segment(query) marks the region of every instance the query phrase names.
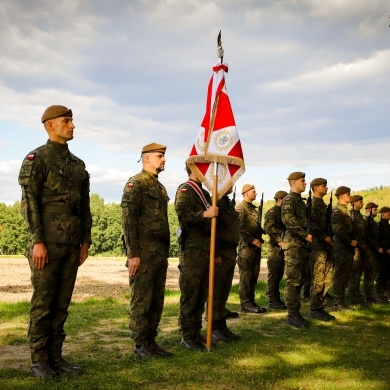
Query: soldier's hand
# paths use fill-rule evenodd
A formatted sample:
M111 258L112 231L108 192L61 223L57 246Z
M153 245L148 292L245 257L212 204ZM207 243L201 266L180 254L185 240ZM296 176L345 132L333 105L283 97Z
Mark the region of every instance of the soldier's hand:
M216 257L214 260L215 265L219 266L222 265L222 258L220 257Z
M140 267L141 263L141 261L140 257L135 257L128 259L128 268L129 274L130 276L134 276Z
M88 246L87 244L83 244L80 249L80 264L78 265L82 265L84 262L88 257Z
M332 245L333 243L332 238L328 236L324 238L324 241L329 244Z
M262 245L259 239L254 239L252 242L253 245L259 248L261 248Z
M358 241L356 240L352 240L350 245L353 247L357 247L358 243Z
M33 262L36 268L39 270L43 269L48 262L48 260L49 262L47 249L45 243L41 242L37 243L35 243L33 249Z
M312 235L311 234L307 234L307 237L306 235L305 240L311 243L312 241Z
M378 251L378 253L383 254L384 252L383 248L379 248Z
M218 207L210 206L207 210L203 212L203 217L206 218L212 218L217 217L219 212L219 208Z
M279 243L278 241L278 245L281 249L283 245L283 243L281 240Z

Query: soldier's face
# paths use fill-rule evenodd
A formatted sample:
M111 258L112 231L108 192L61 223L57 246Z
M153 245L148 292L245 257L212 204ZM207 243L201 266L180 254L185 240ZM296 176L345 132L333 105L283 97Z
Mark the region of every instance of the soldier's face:
M247 192L248 196L248 200L250 201L254 201L256 199L257 193L255 189L252 189Z
M295 180L295 182L296 188L298 192L304 192L304 191L306 187L306 183L305 178L300 178L302 179Z
M151 153L148 155L149 159L149 165L157 174L165 169L165 165L166 159L164 154L159 152L157 153Z
M372 217L376 217L377 213L378 213L378 209L376 208L372 208L371 211L371 215Z
M322 184L318 186L317 191L322 195L326 195L327 193L328 188L326 184Z
M70 117L60 117L48 121L47 125L47 129L49 136L50 140L59 143L64 144L68 141L73 139L73 131L75 127L73 123L73 119Z

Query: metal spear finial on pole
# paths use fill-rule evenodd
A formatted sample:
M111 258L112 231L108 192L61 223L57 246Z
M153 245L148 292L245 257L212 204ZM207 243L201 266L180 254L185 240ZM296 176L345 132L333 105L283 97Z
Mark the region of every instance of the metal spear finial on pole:
M221 30L220 29L217 39L217 57L221 59L221 63L223 63L224 51L222 47L221 32Z

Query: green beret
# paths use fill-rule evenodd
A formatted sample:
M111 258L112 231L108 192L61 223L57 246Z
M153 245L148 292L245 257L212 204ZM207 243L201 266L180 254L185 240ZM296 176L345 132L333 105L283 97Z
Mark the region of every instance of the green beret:
M247 192L250 190L255 188L254 185L248 184L244 184L242 188L242 194L246 193Z
M363 197L360 195L353 195L351 199L351 203L352 203L363 200Z
M42 124L48 120L54 119L60 117L73 117L72 110L64 106L60 105L52 105L47 108L44 112L41 119Z
M321 185L325 184L325 185L327 184L327 180L323 178L316 178L312 180L310 184L311 186L312 187Z
M351 189L349 187L343 186L341 186L336 189L335 196L337 197L341 195L346 194L351 192Z
M365 209L369 209L378 208L378 205L373 202L368 202L365 207Z
M305 173L303 172L293 172L288 176L287 180L298 180L302 178L305 178Z
M390 207L384 206L379 210L379 213L386 213L390 212Z
M152 144L145 145L142 150L142 154L149 153L154 153L159 152L165 154L166 150L166 146L160 144L154 143L150 143Z
M285 191L281 190L275 193L274 198L275 200L280 199L286 198L285 197L289 194Z

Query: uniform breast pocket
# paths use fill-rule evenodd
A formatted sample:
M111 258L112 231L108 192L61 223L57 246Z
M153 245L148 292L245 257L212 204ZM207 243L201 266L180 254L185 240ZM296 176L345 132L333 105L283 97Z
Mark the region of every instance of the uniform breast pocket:
M49 169L46 181L45 182L44 186L48 188L53 191L55 191L61 193L65 191L68 186L68 181L66 176L65 175L65 168L64 166L57 163L53 163L49 164Z

